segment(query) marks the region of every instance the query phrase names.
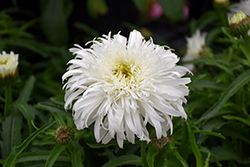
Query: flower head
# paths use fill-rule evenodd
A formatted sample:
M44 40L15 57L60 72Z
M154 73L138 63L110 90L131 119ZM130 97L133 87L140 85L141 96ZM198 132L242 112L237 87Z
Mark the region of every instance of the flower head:
M233 15L233 17L229 18L228 17L229 24L229 28L233 34L240 35L246 32L250 29L250 17L242 12L243 11L239 11L239 12Z
M18 58L18 54L14 54L14 52L10 52L10 54L7 54L4 50L1 55L0 53L0 79L2 82L6 82L11 79L15 78L16 74L17 74Z
M204 49L205 45L205 40L207 33L200 33L200 31L198 28L195 33L192 37L186 39L187 41L187 51L182 60L185 61L189 61L194 60L200 58ZM186 66L189 70L193 70L194 69L194 65L192 64L187 64Z
M177 56L168 48L154 44L152 39L146 41L139 31L134 30L130 34L128 39L118 33L111 38L111 33L93 40L90 48L85 49L78 45L77 48L71 48L70 51L77 56L68 62L69 65L68 70L62 77L63 81L67 81L64 86L65 92L65 109L72 108L74 121L76 125L77 129L83 129L94 123L94 132L97 142L108 143L111 139L116 137L119 147L123 147L123 141L127 140L134 143L135 135L142 140L150 142L149 133L146 126L149 122L155 129L157 138L166 137L170 128L172 134L173 126L171 120L173 116L187 118L187 116L183 108L182 104L186 102L185 96L189 94L188 86L184 85L190 83L190 78L182 78L189 70L184 67L175 65L179 60Z

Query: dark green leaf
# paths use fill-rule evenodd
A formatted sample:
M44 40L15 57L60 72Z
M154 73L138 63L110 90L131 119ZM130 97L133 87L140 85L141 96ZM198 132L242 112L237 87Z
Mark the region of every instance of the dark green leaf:
M176 22L183 18L183 12L184 0L159 0L159 4L160 3L165 15L171 20L174 22Z
M52 151L40 151L38 152L33 152L21 153L17 158L16 163L28 162L33 161L42 161L40 160L46 161L48 158L51 152ZM66 155L61 155L56 159L59 161L65 161L69 162L72 160Z
M45 6L45 8L42 15L42 27L45 34L50 42L57 45L62 45L66 43L68 38L68 34L67 21L64 11L63 0L49 0Z
M67 148L67 145L59 145L59 144L55 146L51 152L46 162L45 167L52 167L55 162L60 154Z
M216 104L215 102L215 105L205 113L203 115L196 123L198 123L204 120L207 120L211 118L222 108L229 98L235 94L238 90L246 84L250 82L250 70L248 70L246 71L236 78L234 82L230 85L222 96Z
M225 119L230 120L236 120L241 122L249 126L250 128L250 121L246 119L236 116L230 115L226 115L222 117Z
M159 151L158 151L154 148L153 147L149 147L147 151L147 158L146 156L147 163L149 167L154 167L154 164L156 156L158 155Z
M45 102L42 102L38 103L39 108L41 108L47 110L51 112L55 112L61 115L63 115L71 118L72 117L70 113L67 112L63 109L53 104Z
M31 93L34 86L35 81L35 77L33 76L31 76L25 84L25 85L21 92L20 93L20 94L17 100L18 101L24 102L24 103L28 101L29 98Z
M197 145L196 142L195 136L193 130L192 124L190 120L188 119L186 122L189 135L189 138L191 146L192 149L196 159L196 166L199 167L203 166L202 158L200 150L199 150Z
M17 147L13 150L12 151L10 155L6 160L4 164L4 167L14 167L15 165L16 160L19 154L26 148L27 148L27 147L32 140L34 140L35 137L40 133L52 126L55 122L51 122L53 123L49 123L45 125L38 129L25 139L22 144Z
M21 112L25 118L29 126L30 132L32 132L33 128L32 123L33 119L32 114L32 108L26 103L24 103L20 101L15 101L17 102L13 103L13 106L19 110L20 112L21 110Z
M22 135L21 131L22 125L22 115L18 112L15 109L2 123L2 129L1 134L2 138L1 149L2 158L7 158L11 151L11 149L12 149L20 144L22 140Z
M124 156L117 157L111 160L102 166L103 167L116 167L122 165L141 165L141 157L134 155L122 155Z

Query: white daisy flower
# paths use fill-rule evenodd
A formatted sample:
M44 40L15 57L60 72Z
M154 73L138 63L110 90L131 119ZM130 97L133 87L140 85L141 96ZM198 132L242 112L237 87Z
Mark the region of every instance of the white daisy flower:
M242 12L247 15L250 16L250 0L242 0L238 3L235 3L229 7L229 8L231 12L229 14L228 12L228 17L231 17L229 18L233 17L233 15L241 11ZM248 32L248 35L250 35L250 29Z
M18 61L18 54L13 54L15 53L11 51L10 54L7 54L4 50L1 55L0 53L0 79L2 80L7 78L11 78L14 77L17 71Z
M62 80L66 82L63 88L65 89L65 109L72 108L74 121L78 130L83 129L94 123L94 132L97 142L107 143L116 136L119 147L123 147L124 140L134 143L135 135L141 140L150 142L149 133L146 126L149 122L155 129L157 138L166 137L168 130L173 131L173 126L171 120L173 116L177 117L188 118L183 108L182 104L187 102L185 98L189 93L189 89L185 84L190 83L190 78L182 78L189 70L184 67L175 65L180 60L171 50L153 43L153 40L146 41L140 32L134 30L130 34L128 39L118 33L111 38L111 33L93 40L90 48L85 49L78 45L70 50L76 57L68 62L69 66L67 72L62 76Z
M205 46L205 41L207 33L206 32L202 33L201 34L199 29L197 29L195 33L192 37L188 38L186 38L187 42L187 51L183 58L181 59L184 61L189 61L194 60L200 58L203 50ZM190 70L192 71L194 69L194 65L192 64L186 64L185 66Z

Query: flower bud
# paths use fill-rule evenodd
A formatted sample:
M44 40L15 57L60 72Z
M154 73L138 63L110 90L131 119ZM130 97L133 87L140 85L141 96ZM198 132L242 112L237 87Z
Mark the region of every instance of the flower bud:
M167 136L169 137L165 137L163 136L159 139L158 139L155 137L154 137L151 139L152 145L154 148L158 150L163 148L171 139L171 137Z
M55 139L57 142L58 143L64 145L65 145L72 141L74 137L74 132L72 128L68 126L61 126L57 128L55 135Z
M213 4L215 8L218 8L225 7L229 6L230 2L229 0L213 0Z
M0 55L0 85L5 85L11 82L15 79L16 79L18 72L18 54L14 54L14 52L10 52L10 54L7 54L4 50L1 55L1 52Z
M250 17L242 12L243 11L241 11L237 13L232 16L234 17L228 18L229 24L229 28L232 33L236 35L241 35L246 33L250 28Z

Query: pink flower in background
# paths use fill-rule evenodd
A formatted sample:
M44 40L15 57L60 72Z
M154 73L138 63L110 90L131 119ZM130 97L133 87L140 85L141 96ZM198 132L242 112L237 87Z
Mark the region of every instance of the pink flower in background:
M154 0L150 1L152 2L152 4L149 8L149 13L148 13L150 17L155 19L160 17L163 13L162 7L161 6L158 1Z

